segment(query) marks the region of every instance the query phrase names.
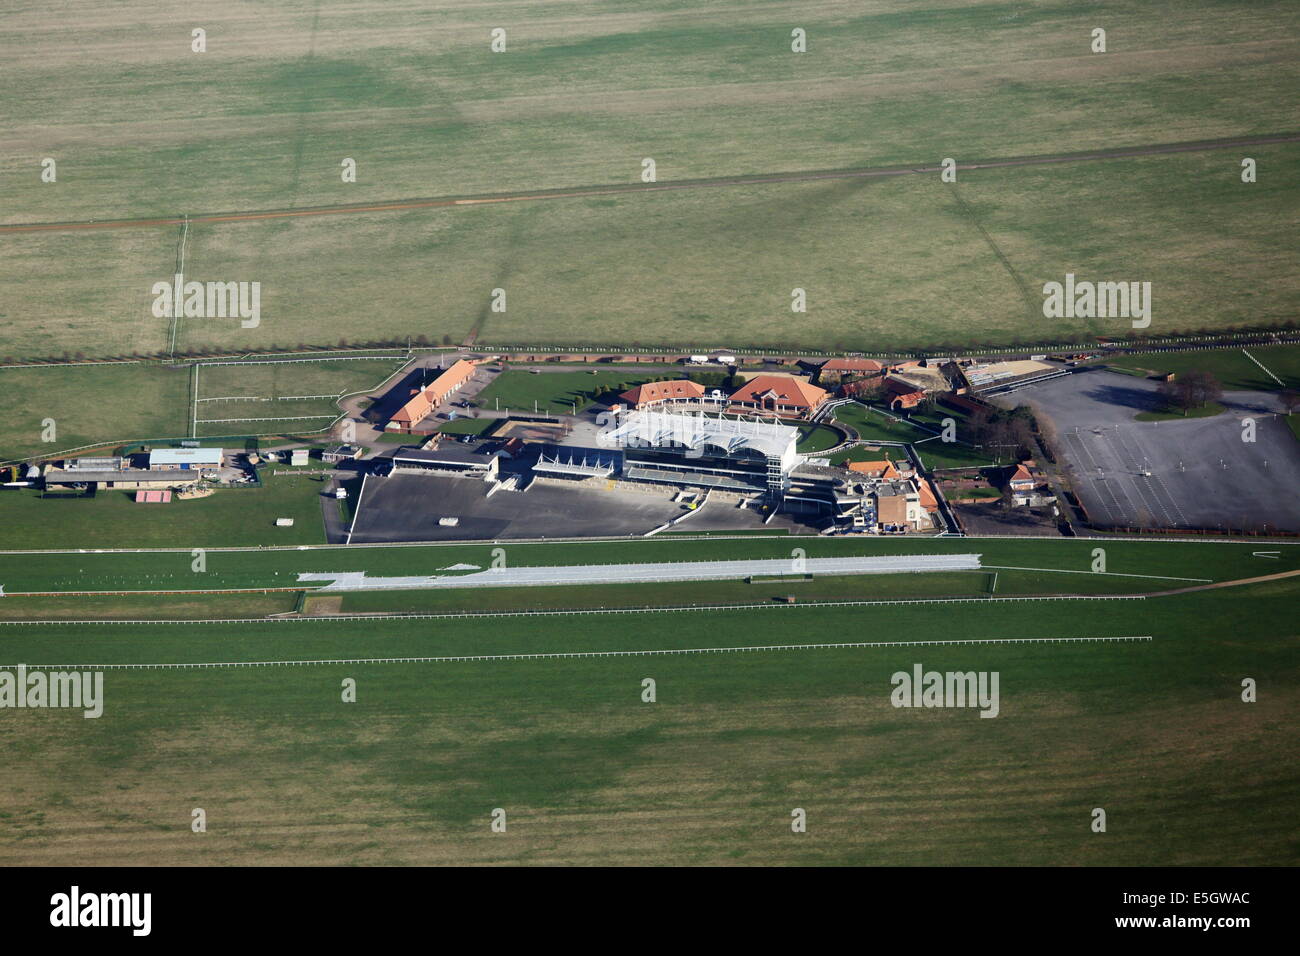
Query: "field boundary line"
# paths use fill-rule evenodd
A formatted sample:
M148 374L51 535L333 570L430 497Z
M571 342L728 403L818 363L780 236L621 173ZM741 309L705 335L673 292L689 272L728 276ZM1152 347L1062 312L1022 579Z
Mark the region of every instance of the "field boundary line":
M405 353L401 356L363 355L325 356L306 358L272 358L266 359L254 358L244 359L198 360L195 364L210 366L253 366L261 364L290 364L335 361L361 361L366 360L387 361L391 358L408 363L413 354L409 351L396 347L390 351ZM312 353L289 353L303 355Z
M1202 583L1213 583L1213 579L1127 573L1119 572L1100 572L1076 569L1056 569L982 565L983 569L1006 570L1052 573L1071 573L1104 576L1117 576L1150 579L1180 581Z
M1147 594L1113 594L1109 595L1023 595L880 599L808 602L787 604L773 602L741 604L643 606L605 608L525 609L490 611L369 612L248 618L187 619L78 619L0 620L0 625L98 625L287 623L338 621L417 619L458 619L545 616L662 613L779 609L890 606L966 603L980 604L1021 602L1146 600ZM9 596L87 596L76 592L14 593ZM113 592L118 595L173 593L178 592ZM292 588L280 591L296 591L304 589ZM245 593L241 592L201 592L206 593ZM91 592L102 596L105 592ZM308 593L319 593L307 588Z
M199 365L196 363L193 367L193 373L191 385L192 393L192 397L190 423L190 438L197 438L197 406L199 399Z
M771 541L794 542L819 540L814 536L786 534L717 534L699 533L649 539L642 538L638 535L507 539L464 539L448 541L366 542L351 545L327 544L228 546L209 546L204 551L233 553L254 551L351 550L383 548L453 548L507 546L539 546L562 544L606 544L650 541L668 543L687 541ZM992 540L1068 542L1082 546L1108 542L1122 545L1132 543L1261 546L1300 547L1300 541L1292 539L1275 539L1269 536L1172 538L1168 537L1106 536L1067 538L1054 535L946 535L941 540L962 540L975 542ZM181 547L24 549L0 549L0 555L66 554L70 555L109 554L189 553L195 545ZM84 445L65 450L63 454L82 448L95 448L127 442L119 441Z
M740 174L647 184L612 183L520 192L399 198L362 203L292 208L275 208L205 213L185 220L203 223L239 222L317 216L380 213L417 209L468 207L498 203L572 199L611 195L629 195L688 189L753 186L833 180L920 175L941 171L942 166L916 162L910 164L818 170L792 170L764 173ZM1115 160L1300 141L1300 133L1286 132L1243 137L1151 144L1060 153L996 157L956 164L956 168L963 171ZM95 230L119 228L154 228L182 224L182 220L175 217L15 223L0 225L0 233L43 231Z
M442 663L612 657L658 656L716 653L736 653L797 650L852 649L887 647L983 645L1053 643L1103 643L1152 642L1152 635L1131 636L1040 637L905 641L791 644L624 650L521 653L510 654L372 658L171 663L49 664L0 665L8 670L23 666L32 670L120 670L143 669L205 669L247 667L329 665L380 663Z
M951 184L950 193L959 212L977 231L999 263L1012 280L1019 291L1022 304L1026 307L1028 316L1031 322L1035 320L1040 304L1034 297L1024 279L1001 248L989 233L970 206L961 195L959 186L955 179Z
M189 219L185 214L183 221L182 230L179 244L178 257L177 275L183 276L184 268L185 248L188 236ZM180 309L172 308L176 314L172 317L169 356L174 359L176 347L176 337L181 318L181 313Z
M218 423L266 422L303 421L325 419L335 419L339 417L335 415L307 415L305 416L225 419L209 420L199 420L195 423L211 424Z
M1152 592L1150 596L1157 597L1170 596L1196 592L1200 592L1287 579L1300 575L1300 568L1268 575L1219 582L1161 592Z
M1280 386L1285 388L1286 384L1253 356L1243 347L1241 350L1243 354L1274 380Z

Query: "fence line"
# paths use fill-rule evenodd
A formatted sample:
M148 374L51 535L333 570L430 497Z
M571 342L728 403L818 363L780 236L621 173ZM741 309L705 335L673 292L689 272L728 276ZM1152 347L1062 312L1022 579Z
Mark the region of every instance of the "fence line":
M978 596L938 598L890 599L839 601L811 601L791 604L774 602L742 604L654 606L484 611L432 612L355 612L348 614L304 615L299 617L275 616L256 618L188 619L84 619L0 620L0 626L50 625L235 624L364 621L410 619L421 620L615 614L670 613L697 611L728 611L761 609L896 606L931 604L1066 601L1145 601L1145 594L1116 594L1112 595ZM99 595L144 595L156 593L199 593L224 594L291 592L320 593L317 589L299 588L258 589L254 592L237 590L205 592L87 592ZM10 596L87 596L78 592L48 592L44 593L15 593Z
M326 550L351 550L380 548L451 548L602 543L622 543L641 540L639 532L620 536L565 537L526 539L469 539L450 541L421 541L358 543L350 545L334 544L245 546L220 546L204 548L209 552L228 552ZM933 537L947 539L1035 541L1067 541L1081 544L1142 542L1146 543L1257 544L1230 537L1188 538L1173 542L1168 537L1138 537L1102 532L1089 537L1063 538L1059 534L1037 535L986 535L946 534ZM90 551L97 554L190 553L192 546L183 547L64 549L0 549L0 555L81 554ZM727 541L778 540L795 543L822 540L811 536L784 534L718 534L703 532L696 534L683 532L662 541ZM1299 533L1271 533L1250 535L1264 539L1297 535ZM268 436L245 436L205 438L210 441L222 438L248 439ZM1268 542L1293 547L1297 546L1296 542L1278 540ZM1145 533L1159 533L1159 529L1133 529ZM82 447L102 447L98 444Z
M276 417L206 420L197 420L196 424L254 422L269 422L302 421L325 419L333 420L341 416L331 415L308 415L304 416Z
M172 663L46 664L22 665L31 670L124 670L151 669L213 669L218 668L393 663L441 663L613 657L657 656L718 653L739 653L769 651L878 648L889 647L1019 644L1050 643L1097 643L1152 642L1152 636L1127 636L989 638L981 639L793 644L599 651L553 652L483 655L460 655L412 657ZM20 665L0 665L9 670Z

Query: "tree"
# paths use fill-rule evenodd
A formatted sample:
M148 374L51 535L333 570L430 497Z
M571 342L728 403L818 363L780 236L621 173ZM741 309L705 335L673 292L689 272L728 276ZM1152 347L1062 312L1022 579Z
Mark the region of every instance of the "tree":
M1053 422L1047 416L1037 417L1039 436L1039 442L1048 460L1054 462L1056 461L1056 451L1060 444L1059 434Z
M884 377L878 375L870 378L861 378L841 385L840 392L844 397L852 397L864 402L871 402L879 399L883 390Z
M1213 374L1205 371L1193 371L1184 376L1184 382L1186 383L1196 407L1201 407L1219 400L1222 396L1222 387Z
M1192 370L1178 377L1161 383L1158 393L1165 407L1172 411L1180 411L1185 415L1194 408L1200 408L1218 400L1222 394L1222 386L1211 373L1200 370Z
M970 413L968 420L968 427L975 443L983 443L987 437L987 431L993 410L988 406L981 405Z
M1181 391L1175 379L1167 379L1158 385L1158 396L1164 408L1171 411L1181 409Z

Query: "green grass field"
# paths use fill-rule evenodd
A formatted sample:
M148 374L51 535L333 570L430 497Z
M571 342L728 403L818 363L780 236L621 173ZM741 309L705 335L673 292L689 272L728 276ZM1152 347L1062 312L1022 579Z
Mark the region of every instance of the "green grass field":
M7 10L0 38L0 124L0 366L36 357L118 357L404 342L611 350L618 347L906 352L1124 335L1128 321L1044 318L1041 286L1064 277L1153 283L1152 334L1293 323L1300 308L1294 232L1300 146L1290 143L963 170L954 185L933 173L737 185L740 176L980 161L1300 132L1300 7L1280 0L931 0L875 0L870 4L519 0L192 4L182 19L141 0ZM317 480L263 475L268 484L160 506L135 505L124 492L57 502L0 490L0 665L207 663L568 653L582 657L106 671L104 717L23 708L0 718L0 865L560 865L1297 865L1298 578L1165 595L1157 593L1300 570L1300 548L1288 542L681 536L605 542L325 548ZM188 434L196 396L201 419L335 415L334 394L375 385L396 360L202 369L148 364L0 370L9 411L0 427L0 459ZM981 554L981 572L775 580L321 594L298 591L300 572L424 575L493 563L501 547L509 566L854 555ZM261 323L154 317L151 288L183 259L187 279L261 282ZM1001 715L890 707L891 673L923 668L1000 673ZM597 374L507 372L477 398L480 405L566 412L592 389L642 374L602 367ZM1277 387L1240 352L1133 356L1134 372L1210 366L1228 387ZM917 442L926 430L851 406L841 413L871 441ZM500 201L310 216L307 208L471 195ZM985 464L977 449L934 441L917 446L931 468ZM200 436L309 430L324 417L258 426L207 421ZM1300 383L1300 348L1249 350L1290 385ZM263 619L302 608L307 614L503 612L498 616ZM227 221L101 228L105 220L213 215ZM1125 643L975 643L1108 635L1152 638ZM900 640L904 646L773 650L773 645ZM941 598L961 602L815 606L825 602ZM524 197L614 186L610 194L528 200ZM747 651L610 656L614 652L741 648ZM190 52L193 25L208 30L208 52ZM1089 832L1093 807L1109 813L1107 834ZM654 188L639 185L644 157L658 164ZM206 808L208 833L190 832L192 808ZM1245 677L1259 680L1259 703L1241 702ZM1108 30L1108 52L1089 51L1095 26ZM794 807L807 809L808 833L790 832ZM493 27L509 31L505 54L488 47ZM808 52L790 52L793 27L807 30ZM793 288L807 290L807 313L789 311ZM1240 181L1245 156L1258 161L1258 182ZM496 807L509 814L506 834L488 829ZM57 160L57 182L41 182L42 159ZM508 312L490 310L496 287L508 290ZM344 679L357 680L356 703L339 699ZM644 678L657 681L657 703L642 702ZM33 222L77 227L6 233Z
M281 399L288 397L321 394L338 396L373 390L398 371L401 364L400 360L378 358L313 360L306 358L289 361L252 360L227 364L204 364L200 371L200 400L225 396Z
M1288 237L1276 210L1300 170L1300 156L1277 147L1255 151L1276 170L1277 179L1248 186L1231 180L1232 168L1221 152L1035 169L991 169L967 173L955 188L924 178L781 185L550 202L191 227L189 259L207 275L257 275L269 247L275 250L274 270L263 283L261 327L247 330L230 320L181 320L178 348L258 348L421 334L460 341L475 328L483 345L705 345L719 337L754 347L890 350L949 344L953 348L1124 332L1127 324L1110 320L1048 320L1041 313L1041 284L1075 273L1151 279L1155 300L1151 333L1290 320L1300 297L1282 258ZM28 321L24 312L0 337L0 354L39 355L108 339L113 300L93 300L64 315L61 294L45 312L61 314L66 332ZM66 281L54 271L80 237L54 233L0 236L13 251L0 272L18 304ZM134 319L112 319L149 348L166 348L170 321L154 318L143 300ZM510 311L503 315L487 311L488 291L499 281L508 286ZM1227 240L1242 256L1208 265L1201 250ZM809 290L809 312L791 321L788 295L796 285ZM1102 215L1118 218L1124 228L1079 231L1073 224ZM441 306L432 314L423 304L435 294ZM862 256L877 264L865 273L857 267ZM90 291L115 289L100 281Z
M799 430L798 452L805 454L820 452L836 446L843 440L843 436L836 430L824 425L800 425Z
M37 491L17 490L0 493L0 522L5 527L4 542L7 548L98 548L242 546L265 544L317 544L325 542L319 500L323 484L306 476L263 476L264 486L222 489L207 497L190 500L175 500L165 505L135 504L133 491L100 490L94 498L41 498ZM293 517L293 527L275 527L276 518Z
M856 402L836 409L835 419L854 428L863 440L911 443L915 445L926 467L933 470L984 467L994 463L994 459L975 447L965 443L961 437L965 426L965 417L952 412L916 417L937 430L940 426L937 422L950 413L957 423L957 442L948 443L933 437L936 433L911 422L890 417L879 410ZM849 461L877 460L883 457L903 458L905 453L899 448L876 452L852 447L829 456L831 463L837 465Z
M1204 405L1184 411L1178 410L1168 410L1141 412L1134 416L1135 420L1145 422L1179 420L1190 418L1197 418L1212 417L1225 412L1225 407L1217 402L1209 402Z
M1045 571L989 570L985 571L861 576L820 576L808 580L710 581L609 585L464 589L400 590L306 594L303 614L455 614L467 611L524 612L586 608L629 609L660 607L767 605L794 596L797 603L878 601L902 599L979 598L995 595L1090 595L1139 594L1181 583L1176 581L1100 574L1073 575ZM0 620L158 620L211 618L254 618L295 610L300 591L245 591L236 593L154 594L129 592L100 595L45 594L40 596L10 595L0 605ZM173 588L187 583L171 561L161 583ZM336 602L321 612L315 607L322 602Z
M543 371L535 373L517 369L501 372L478 395L474 402L483 409L507 409L532 414L535 408L540 414L572 414L575 408L580 411L592 403L592 395L599 389L624 384L629 388L662 376L615 370L595 369L588 371Z
M292 586L299 572L365 571L372 576L429 575L458 564L490 567L498 547L511 567L789 557L797 547L810 557L837 556L978 553L988 567L1046 569L1060 573L1059 590L1069 591L1090 575L1093 548L1104 548L1115 588L1124 584L1124 575L1157 576L1133 578L1157 589L1195 582L1167 579L1232 580L1300 567L1300 549L1285 549L1280 560L1263 560L1251 554L1260 547L1255 543L1145 542L1116 539L975 539L820 537L655 538L624 541L553 543L480 543L420 546L232 551L217 549L251 544L258 524L219 530L232 520L233 508L254 509L272 521L276 511L295 505L305 513L319 506L314 496L320 485L308 478L286 478L281 505L228 497L211 533L199 528L195 533L151 545L178 550L125 553L0 554L0 581L10 593L26 591L260 588ZM74 512L46 512L56 518L67 515L63 536L56 537L56 527L43 531L33 523L7 542L32 548L123 548L150 545L109 536L77 538ZM209 547L204 574L191 571L190 547ZM309 526L306 517L292 528L272 530L296 536L281 543L294 545ZM258 490L226 491L227 496L253 496ZM83 502L35 502L76 506ZM216 496L195 503L217 502Z
M1 206L8 221L146 216L433 195L635 181L642 153L659 155L661 180L776 170L935 161L959 144L974 157L1237 135L1294 127L1291 105L1269 91L1287 92L1296 75L1289 30L1297 14L1286 3L1105 3L1085 11L1063 0L1013 10L993 0L923 9L895 0L847 14L804 0L775 7L727 4L691 11L670 0L649 0L632 11L608 2L578 3L561 19L543 2L424 8L374 2L271 9L251 20L217 4L201 9L213 43L205 55L189 51L189 34L140 3L123 3L109 22L89 20L84 0L57 23L33 10L14 16L2 74L31 80L32 97L5 103L0 118L12 134L5 151L33 165L32 186L7 178ZM62 159L59 183L42 187L29 152L40 147ZM1101 20L1109 26L1111 50L1098 56L1088 50L1090 29ZM487 31L505 23L512 37L506 54L490 52ZM809 53L790 53L790 24L809 31ZM357 183L343 184L338 170L344 155L358 159ZM792 99L801 107L798 130L783 122ZM84 135L91 120L103 131Z
M15 460L37 455L58 456L60 452L89 445L122 445L150 439L174 439L191 435L190 418L194 372L190 364L165 365L145 363L0 368L0 388L13 399L13 410L0 424L0 460ZM379 357L342 360L311 360L276 363L254 361L200 366L197 438L234 435L283 434L293 431L315 432L342 414L336 397L376 388L399 369L400 359ZM54 419L54 442L43 441L46 419ZM225 398L260 399L255 401L211 401ZM277 421L253 421L258 418L284 419ZM301 399L296 396L334 396Z
M849 15L813 4L685 9L673 0L655 0L632 11L603 1L580 4L559 21L548 4L482 4L471 11L328 3L245 18L218 7L204 10L214 44L206 55L189 53L187 33L135 3L116 7L112 28L71 8L58 24L34 11L14 17L0 76L33 91L0 107L5 168L32 170L0 182L0 208L9 223L279 208L637 182L643 156L657 159L659 184L755 173L978 159L1295 131L1296 9L1282 2L1108 3L1082 10L1065 0L1012 9L998 0L919 10L898 0ZM1297 167L1295 146L1251 147L1259 182L1239 182L1240 150L963 172L955 187L932 176L741 187L327 217L191 225L185 269L192 278L246 278L263 282L263 324L253 331L223 320L182 320L177 345L254 347L415 335L459 341L473 329L484 344L710 344L722 336L735 346L892 349L1123 332L1114 322L1044 320L1039 287L1067 273L1152 281L1156 299L1152 332L1291 320L1300 291L1286 257ZM0 356L167 348L171 322L151 316L149 287L174 269L179 228L3 234ZM1088 35L1100 18L1110 32L1110 52L1091 54ZM809 312L792 323L788 297L795 286L809 290ZM491 54L487 29L510 23L509 51ZM788 52L792 21L809 31L809 53ZM41 184L37 157L59 160L58 182ZM490 313L489 294L507 286L510 312ZM358 182L343 184L338 166L345 156L358 161Z
M304 613L314 615L317 602L338 602L322 613L453 614L467 611L538 611L582 608L625 609L711 605L763 605L794 596L797 603L964 597L977 598L992 595L1139 594L1161 584L1145 579L1098 575L1063 576L1046 572L997 571L982 571L864 576L817 577L810 580L681 582L611 586L571 586L453 590L401 590L307 595ZM159 596L150 594L8 596L0 605L0 620L160 620L206 618L253 618L295 610L299 592L242 592Z
M995 488L970 488L968 489L954 489L945 491L945 497L950 501L997 499L1001 493Z
M888 416L882 412L860 403L856 402L835 408L835 419L854 428L862 439L869 442L873 440L895 442L910 443L929 436L935 433L901 420Z
M155 595L74 595L27 597L6 596L6 600L0 602L0 621L125 620L171 620L260 617L294 611L299 595L295 592L172 595L162 599Z
M7 399L7 411L0 419L0 460L15 460L38 455L49 455L94 443L112 445L140 439L180 437L187 434L191 369L181 366L122 364L15 368L0 368L0 388ZM43 441L46 419L54 419L54 442Z
M443 628L396 620L368 630L349 622L5 628L6 662L132 662L295 659L707 647L892 637L913 641L1040 636L1152 635L1145 643L934 646L645 657L197 670L106 672L104 716L94 721L63 711L17 711L0 724L0 747L13 759L1 805L0 860L11 865L97 860L104 863L417 863L1103 865L1295 865L1300 849L1294 838L1296 736L1287 730L1300 697L1300 667L1294 658L1294 584L1274 583L1223 595L1210 592L1144 602L963 605L957 627L951 607L872 609L866 636L856 609L820 608L530 618L526 628L486 619ZM1000 715L983 721L971 710L915 710L890 707L891 674L920 662L925 669L1000 672ZM1259 704L1239 701L1242 676L1263 680ZM200 842L189 831L191 808L208 813L208 832ZM1089 832L1090 811L1100 805L1110 816L1106 835ZM790 833L790 810L808 811L808 834ZM491 810L506 809L507 833L489 832ZM341 703L341 680L357 681L357 703ZM640 700L645 677L656 680L657 703ZM1239 617L1243 600L1252 608L1248 630Z
M1213 350L1138 354L1106 359L1105 364L1146 374L1165 373L1183 374L1190 371L1206 371L1214 375L1226 390L1276 391L1282 387L1239 348ZM1281 346L1251 346L1244 350L1289 387L1300 389L1300 346L1285 345Z
M318 431L343 414L337 399L363 391L374 391L395 374L404 363L397 358L354 359L280 362L254 361L199 366L196 436L280 434L287 430ZM257 419L285 419L261 422Z

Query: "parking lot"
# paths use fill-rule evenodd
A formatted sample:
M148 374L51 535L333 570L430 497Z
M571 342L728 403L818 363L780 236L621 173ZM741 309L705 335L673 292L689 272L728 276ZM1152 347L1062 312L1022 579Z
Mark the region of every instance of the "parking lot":
M385 542L635 535L644 533L685 512L682 506L661 495L536 483L523 492L501 490L487 498L488 484L478 479L429 475L398 474L383 478L369 478L358 506L351 539L352 544ZM455 526L439 525L440 517L457 517Z
M1156 406L1157 383L1104 370L1090 370L1022 389L994 400L1003 405L1031 404L1038 415L1050 419L1058 431L1057 452L1061 466L1094 523L1100 526L1262 531L1300 530L1300 446L1278 412L1282 409L1275 394L1227 391L1222 399L1226 412L1207 418L1138 423L1133 416ZM1245 418L1255 419L1255 442L1243 441Z

